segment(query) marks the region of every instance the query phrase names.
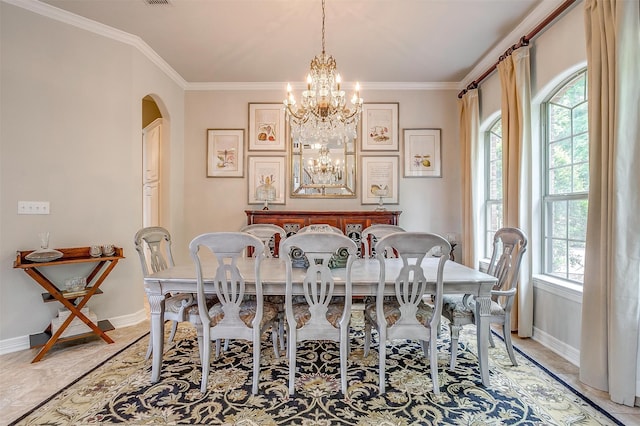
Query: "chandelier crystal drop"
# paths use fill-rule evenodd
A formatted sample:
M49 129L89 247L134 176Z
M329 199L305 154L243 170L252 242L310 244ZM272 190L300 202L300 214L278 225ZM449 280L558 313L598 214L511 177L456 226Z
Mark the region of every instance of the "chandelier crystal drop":
M310 71L307 77L307 90L303 91L301 103L297 104L290 84L287 85L287 98L284 103L294 139L303 142L321 142L325 144L331 141L340 143L355 139L357 135L356 130L362 109L363 100L360 96L359 84L356 83L355 92L348 107L345 96L345 92L341 89L341 78L337 71L336 61L331 55L327 55L325 51L325 0L322 0L322 53L311 60Z

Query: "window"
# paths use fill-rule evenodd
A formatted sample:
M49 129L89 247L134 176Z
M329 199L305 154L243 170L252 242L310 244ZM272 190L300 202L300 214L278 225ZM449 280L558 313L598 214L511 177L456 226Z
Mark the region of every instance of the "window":
M491 127L486 134L485 165L486 174L485 203L485 257L490 258L492 254L493 246L493 239L495 232L503 226L503 219L502 160L502 134L501 119L498 119Z
M587 214L589 176L588 153L588 112L586 71L583 71L561 86L543 106L546 119L544 164L543 217L544 242L543 249L543 273L563 279L583 283Z

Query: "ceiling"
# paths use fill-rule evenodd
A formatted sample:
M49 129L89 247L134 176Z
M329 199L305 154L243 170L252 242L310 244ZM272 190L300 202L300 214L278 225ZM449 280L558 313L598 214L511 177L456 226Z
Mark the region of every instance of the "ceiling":
M555 0L326 0L325 37L326 52L334 56L345 83L360 81L365 89L368 83L385 82L445 85L468 83L491 65L504 50L525 35L560 3ZM322 51L322 0L169 0L167 5L150 5L151 0L42 0L42 2L139 37L188 83L303 82L311 59Z

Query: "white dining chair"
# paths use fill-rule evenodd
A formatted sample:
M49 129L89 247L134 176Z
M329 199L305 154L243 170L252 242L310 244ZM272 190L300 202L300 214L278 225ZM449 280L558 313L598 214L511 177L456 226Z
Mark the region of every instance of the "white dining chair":
M362 257L365 258L375 257L375 253L371 253L371 248L375 247L375 243L381 238L395 232L405 232L405 229L397 225L385 224L374 224L366 228L365 228L361 235L361 239L363 244L363 250ZM389 253L386 253L386 257L394 257L393 252Z
M443 280L443 271L449 255L440 256L435 285L431 285L427 282L422 265L422 262L434 246L451 247L446 239L436 234L411 232L396 232L381 238L375 245L376 256L380 269L376 300L365 306L365 344L364 353L367 357L371 343L371 331L373 326L378 332L379 338L379 392L385 393L386 343L395 339L420 340L425 356L430 355L430 366L434 393L439 395L437 351L437 338L442 306ZM392 248L397 254L403 265L395 278L395 296L384 296L387 263L384 253L386 248ZM431 294L433 306L426 304L423 300L424 294Z
M265 247L265 257L269 257L280 256L282 244L286 238L286 231L281 227L274 224L250 224L242 227L239 231L248 233L261 239ZM286 351L285 331L284 296L275 296L265 296L265 300L278 306L278 334L280 350ZM228 349L228 339L225 343L225 350ZM276 358L279 356L277 348L275 348ZM277 251L274 249L278 247Z
M135 249L138 253L144 277L174 266L174 262L171 247L172 240L168 230L159 226L141 228L135 235L134 240ZM181 293L167 296L164 301L164 320L173 322L169 338L169 342L173 341L179 322L190 322L197 326L200 321L195 308L197 303L194 295L190 293ZM145 359L149 358L152 352L152 341L151 330L149 344Z
M286 275L285 308L288 327L289 383L289 395L295 394L296 347L299 342L309 340L328 340L339 342L340 350L340 364L341 390L343 395L347 395L347 361L349 349L349 328L351 312L351 272L352 264L357 254L357 248L355 242L346 236L332 232L304 232L288 237L283 245L283 249L286 254ZM336 290L336 284L329 265L331 257L339 250L346 248L348 252L343 297L334 297ZM293 248L301 249L309 261L302 283L303 296L294 296L293 281L293 260L291 253Z
M249 224L251 225L246 225L240 228L240 232L246 232L260 238L265 247L265 257L270 257L279 256L281 243L286 239L286 231L281 227L274 224ZM277 246L278 250L274 250Z
M501 324L503 329L503 336L508 354L513 365L517 367L517 363L511 340L511 310L517 289L519 271L523 256L527 248L527 237L520 229L506 227L500 229L494 234L492 255L487 272L498 279L493 289L490 311L492 315L486 319L491 323ZM466 325L475 323L475 306L474 301L470 296L446 295L444 297L442 315L448 320L451 338L451 348L450 371L455 369L460 330ZM489 342L491 347L495 347L491 332L489 335Z
M201 392L206 392L210 366L211 341L222 339L243 339L253 343L253 376L252 393L256 394L258 390L261 333L272 327L273 345L277 345L275 329L278 310L275 305L263 301L262 286L260 275L264 249L264 245L258 237L242 232L214 232L200 235L192 240L188 248L196 267L198 310L202 324L203 337L201 355L202 371ZM255 275L255 298L245 299L246 290L244 278L241 274L237 264L247 247L251 247L255 255L254 271ZM219 302L210 308L207 304L204 286L203 265L204 260L200 257L207 251L215 256L217 268L212 282Z

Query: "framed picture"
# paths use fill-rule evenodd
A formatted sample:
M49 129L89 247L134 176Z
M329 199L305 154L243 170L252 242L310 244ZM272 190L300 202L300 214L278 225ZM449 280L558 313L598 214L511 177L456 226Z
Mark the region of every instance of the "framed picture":
M404 129L404 177L442 177L441 162L441 129Z
M361 190L362 198L362 204L378 204L381 206L384 204L398 204L399 200L399 174L398 170L399 164L399 160L398 156L362 156L362 186Z
M399 147L399 132L398 128L399 118L399 103L364 103L362 111L362 124L361 129L362 151L398 151Z
M207 129L207 177L244 177L244 129Z
M276 103L272 104L266 103L249 103L249 151L253 151L257 150L264 151L285 151L285 114L283 105Z
M271 204L285 204L285 156L248 156L248 204L261 204L267 202ZM268 201L258 195L266 193L271 194ZM257 188L261 188L260 194L257 194ZM274 188L276 192L272 192Z

